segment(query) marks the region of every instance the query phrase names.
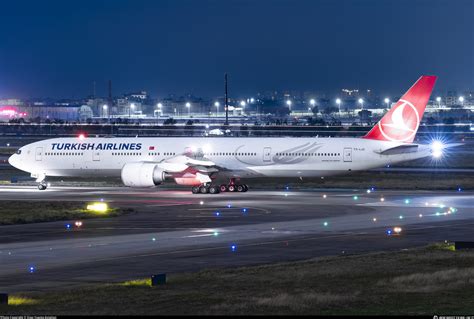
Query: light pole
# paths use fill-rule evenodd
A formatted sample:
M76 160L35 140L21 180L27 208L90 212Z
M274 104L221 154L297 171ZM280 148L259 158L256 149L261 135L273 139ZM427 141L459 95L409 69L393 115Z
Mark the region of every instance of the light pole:
M341 107L340 109L341 105L341 100L342 99L338 98L336 99L336 103L338 106L339 114L341 111Z
M135 104L133 103L131 103L129 109L129 119L131 116L131 110L134 110L135 108Z
M105 116L106 118L107 112L107 107L108 107L105 103L102 108L103 110L102 114L104 118Z
M158 103L157 106L160 113L160 116L164 115L163 114L162 105L163 107L162 103Z
M291 109L292 101L291 100L287 100L286 103L288 105L290 113L291 115Z
M188 114L190 118L191 115L191 105L188 101L185 106L188 108Z
M242 100L240 103L240 104L242 108L242 116L244 113L244 109L246 105L246 102Z
M458 99L462 106L464 106L464 97L462 96L461 95Z
M218 117L220 103L216 101L214 104L214 105L216 108L216 117Z
M314 109L316 103L315 99L312 99L310 100L311 110Z
M438 103L438 108L441 108L441 97L438 96L436 99L436 100Z
M363 105L364 101L361 97L360 99L359 97L358 102L361 106L361 110L363 110Z
M390 100L389 98L385 98L384 101L386 104L387 106L387 110L389 108L389 104Z

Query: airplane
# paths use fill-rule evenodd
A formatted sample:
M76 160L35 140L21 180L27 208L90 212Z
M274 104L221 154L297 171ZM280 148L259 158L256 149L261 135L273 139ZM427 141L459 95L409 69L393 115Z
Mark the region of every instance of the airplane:
M263 138L211 137L194 138L184 137L140 137L130 138L108 137L86 137L82 134L78 137L49 139L25 145L9 158L9 163L16 168L30 173L36 180L39 190L44 190L48 187L47 177L113 177L120 177L124 185L131 187L155 187L167 180L174 180L177 184L191 186L192 193L247 192L248 186L239 181L243 179L258 177L322 177L371 169L430 156L439 157L443 146L439 143L427 145L413 143L417 131L437 78L427 75L419 78L414 84L365 136L358 138L321 138L267 137Z

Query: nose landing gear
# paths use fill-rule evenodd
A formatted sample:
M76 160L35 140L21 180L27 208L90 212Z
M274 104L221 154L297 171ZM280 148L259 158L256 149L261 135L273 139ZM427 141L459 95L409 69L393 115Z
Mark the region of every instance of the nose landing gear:
M46 190L48 186L48 182L47 184L46 181L43 181L39 182L37 187L38 187L39 190Z

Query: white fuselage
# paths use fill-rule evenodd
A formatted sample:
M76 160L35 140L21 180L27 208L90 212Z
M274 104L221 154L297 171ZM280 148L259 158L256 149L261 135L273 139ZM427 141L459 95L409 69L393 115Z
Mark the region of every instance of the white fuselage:
M120 176L122 168L126 163L141 162L162 162L182 154L192 153L213 162L219 167L235 176L244 177L266 176L273 177L314 177L341 174L346 172L371 169L399 162L430 156L430 147L419 145L415 152L387 155L379 154L385 150L398 146L400 143L388 142L357 138L242 138L214 137L198 138L180 137L94 138L62 138L50 139L29 144L23 147L8 160L12 165L24 171L31 173L33 177L46 176Z

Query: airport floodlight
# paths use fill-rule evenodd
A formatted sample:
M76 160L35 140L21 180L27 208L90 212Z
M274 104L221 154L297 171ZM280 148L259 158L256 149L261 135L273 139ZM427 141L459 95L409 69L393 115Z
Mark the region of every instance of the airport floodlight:
M130 107L131 109L135 109L135 104L133 103L131 103Z
M436 99L437 102L440 102L441 101L441 97L438 96Z
M339 98L336 99L336 104L340 105L341 103L341 99Z
M245 108L246 102L242 100L240 103L240 104L243 108L244 106Z
M359 98L358 101L359 104L361 104L361 109L363 109L363 105L364 101L362 98Z
M385 98L384 101L387 105L388 104L390 100L388 99L390 98Z
M160 110L161 109L163 105L161 104L163 103L158 103L157 106Z
M192 107L190 106L192 105L188 102L184 105L188 108Z
M443 142L436 140L431 143L432 156L435 158L440 158L443 154L444 147L445 147Z
M464 98L465 97L461 96L458 98L459 102L463 103L464 102Z
M104 111L105 109L106 111L108 107L105 103L103 106Z
M250 101L252 103L254 103L255 99L254 101L254 98L251 98Z
M287 100L286 103L290 108L292 104L292 101L291 100Z
M220 103L219 102L215 102L214 105L214 106L218 108L220 105Z
M311 99L310 101L310 105L314 107L316 103L315 99Z

